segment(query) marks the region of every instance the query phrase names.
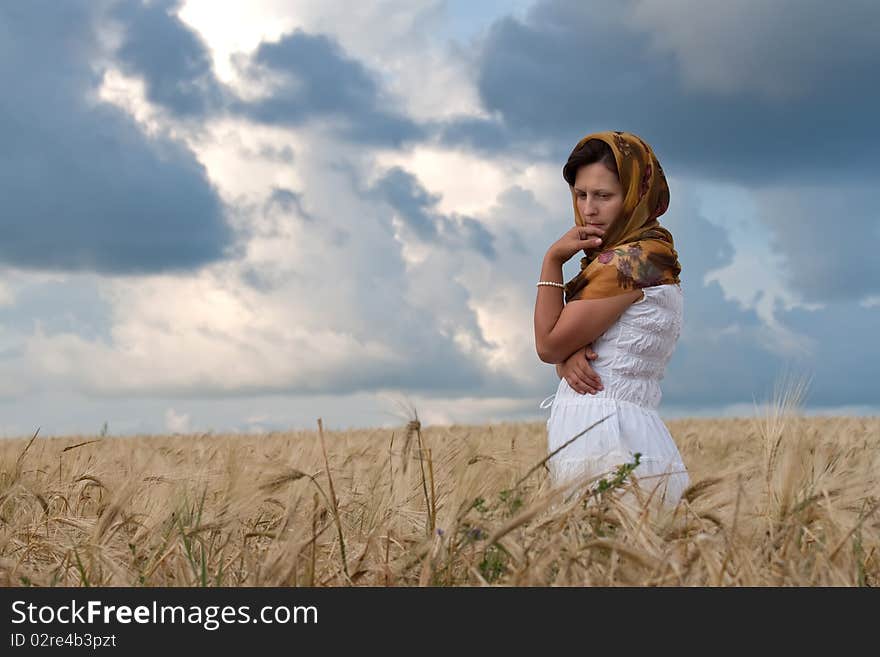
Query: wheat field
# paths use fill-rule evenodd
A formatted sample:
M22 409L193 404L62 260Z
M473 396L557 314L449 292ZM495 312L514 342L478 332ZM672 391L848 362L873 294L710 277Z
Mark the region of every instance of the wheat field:
M324 430L246 435L32 437L0 440L0 584L7 586L525 586L876 586L880 581L880 417L808 417L783 409L760 418L667 420L690 473L691 486L674 510L649 503L639 486L637 465L569 491L552 490L542 461L547 454L544 422L423 428L416 418L398 428L337 432Z

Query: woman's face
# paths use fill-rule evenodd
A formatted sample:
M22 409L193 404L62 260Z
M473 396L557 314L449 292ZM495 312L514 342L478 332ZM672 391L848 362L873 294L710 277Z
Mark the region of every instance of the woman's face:
M605 229L606 234L622 213L624 201L623 189L615 173L611 171L601 162L596 162L591 164L580 167L577 173L573 187L578 211L584 223L597 225Z

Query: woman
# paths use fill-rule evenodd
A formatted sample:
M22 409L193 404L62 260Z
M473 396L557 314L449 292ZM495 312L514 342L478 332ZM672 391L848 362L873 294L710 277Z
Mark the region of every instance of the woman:
M680 267L671 234L656 219L668 209L669 189L662 169L651 148L635 134L609 131L588 135L575 146L562 173L571 188L576 225L555 242L546 252L539 282L535 310L535 346L542 361L555 364L561 377L547 424L549 453L559 450L548 462L553 482L560 485L574 477L596 477L613 472L620 464L639 462L632 473L641 488L666 504L675 505L690 482L676 445L656 410L661 398L660 382L679 336L682 320L683 298L679 280ZM583 249L580 274L562 285L562 264ZM606 416L610 416L573 441L570 440ZM592 369L586 357L596 356Z

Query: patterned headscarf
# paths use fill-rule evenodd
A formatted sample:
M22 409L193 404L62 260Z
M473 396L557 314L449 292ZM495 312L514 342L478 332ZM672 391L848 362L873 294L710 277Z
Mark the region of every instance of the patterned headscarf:
M660 225L656 219L668 209L669 189L661 166L651 148L638 136L627 132L607 131L589 135L580 140L572 153L593 138L607 143L613 151L625 197L621 215L603 237L603 244L597 249L584 250L580 273L565 285L565 303L573 300L603 298L619 295L629 290L679 282L680 266L671 233ZM577 208L576 192L571 190L576 225L586 225Z

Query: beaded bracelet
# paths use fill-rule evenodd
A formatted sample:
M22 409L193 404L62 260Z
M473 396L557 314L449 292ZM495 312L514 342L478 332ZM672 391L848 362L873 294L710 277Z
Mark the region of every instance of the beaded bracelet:
M552 286L560 288L565 288L564 284L555 282L547 281L540 281L536 283L536 286Z

